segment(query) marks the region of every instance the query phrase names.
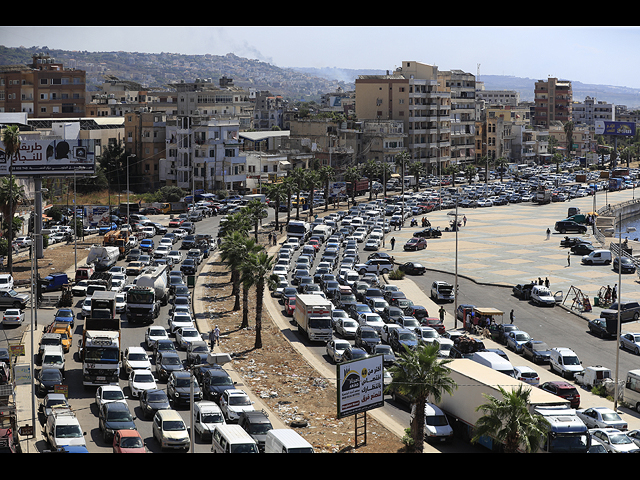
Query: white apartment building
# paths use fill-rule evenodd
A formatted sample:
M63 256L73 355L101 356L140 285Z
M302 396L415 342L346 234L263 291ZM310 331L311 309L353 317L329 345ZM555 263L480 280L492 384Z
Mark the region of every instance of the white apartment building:
M603 101L599 101L587 95L584 102L573 102L573 121L577 124L584 124L594 126L596 120L615 121L616 117L615 113L616 109L615 105Z
M242 141L239 137L240 124L238 120L218 120L198 117L180 116L173 120L167 120L166 144L167 158L160 160L160 182L165 181L167 185L174 185L189 190L203 190L210 192L221 190L238 190L246 188L246 157L239 154Z

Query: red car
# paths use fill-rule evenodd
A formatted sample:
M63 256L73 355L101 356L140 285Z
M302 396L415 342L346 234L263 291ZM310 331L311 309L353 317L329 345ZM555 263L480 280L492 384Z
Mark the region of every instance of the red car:
M294 297L289 297L287 298L286 298L284 303L285 309L286 314L289 316L293 316L293 313L295 309L296 298Z
M113 449L113 453L147 453L147 451L142 438L137 430L126 430L115 430L112 447Z
M435 329L441 335L445 333L445 326L439 318L433 317L425 317L420 320L421 325L430 327Z
M576 387L572 384L565 381L550 381L539 385L541 389L554 394L569 401L571 408L579 408L580 404L580 395Z
M171 228L177 228L181 226L184 221L184 219L180 218L173 218L175 219L171 219L168 225Z
M315 239L311 239L308 244L314 247L315 250L318 251L320 249L321 245L319 241Z
M426 239L417 237L415 237L408 240L404 246L404 250L407 251L413 250L415 251L428 248L427 247L427 243Z

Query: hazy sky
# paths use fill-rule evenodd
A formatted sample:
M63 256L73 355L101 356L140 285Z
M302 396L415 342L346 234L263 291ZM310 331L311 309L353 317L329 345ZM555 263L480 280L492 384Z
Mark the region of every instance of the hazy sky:
M480 27L339 26L236 26L224 27L208 26L162 27L145 26L81 27L20 26L16 27L0 27L0 44L9 47L46 46L53 49L99 51L162 52L223 55L231 52L243 57L261 60L282 67L327 67L392 70L405 59L436 65L442 70L458 69L475 74L480 63L480 80L483 74L509 75L543 80L550 76L580 82L640 88L640 27L551 26L547 27Z

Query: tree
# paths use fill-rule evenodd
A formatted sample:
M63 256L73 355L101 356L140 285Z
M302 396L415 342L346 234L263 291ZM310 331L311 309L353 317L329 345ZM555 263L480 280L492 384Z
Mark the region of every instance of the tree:
M355 204L356 182L361 178L361 174L357 167L348 167L346 170L344 175L345 181L351 184L352 199Z
M465 166L465 174L468 180L469 184L471 184L475 175L477 170L475 166L470 164Z
M563 128L565 132L567 140L567 156L570 157L571 155L572 147L573 143L573 139L574 123L571 121L567 121L563 126Z
M560 165L563 161L563 159L562 155L558 153L554 153L552 157L552 161L556 166L556 173L560 173Z
M232 293L235 297L234 311L240 310L240 286L242 265L246 255L247 247L246 243L247 235L239 231L229 231L224 237L220 247L220 252L221 258L227 265L231 271Z
M256 243L258 240L258 232L259 224L261 220L267 217L268 212L265 204L259 199L253 199L243 208L242 208L241 212L248 216L249 220L254 227L254 233Z
M366 177L369 181L369 201L371 201L373 192L372 185L374 178L377 178L379 174L379 167L377 163L373 160L369 160L361 166L361 171L362 175Z
M497 170L498 170L500 177L500 181L503 182L503 178L504 172L505 169L508 164L508 160L503 157L498 158L494 160L494 165Z
M266 195L269 200L275 202L275 227L277 231L279 228L279 213L281 204L286 201L288 197L285 183L273 183L266 186Z
M262 324L262 317L265 285L273 289L278 280L278 276L272 272L274 261L274 257L269 255L263 250L257 253L252 253L248 255L245 263L243 279L243 283L249 287L255 286L256 290L256 311L255 324L256 336L254 348L262 348L262 340L261 336Z
M291 214L291 198L292 194L295 190L295 186L296 182L295 178L288 176L284 178L283 183L287 196L287 224L289 223Z
M2 133L2 140L4 144L6 160L11 162L14 157L17 158L21 143L18 126L7 126ZM4 216L5 219L13 218L17 204L14 200L13 180L12 169L10 168L10 173L8 183L8 189L7 194L2 200L2 205L8 205L6 212L9 216ZM11 275L13 272L13 252L11 245L13 238L13 230L11 221L7 222L8 253L7 260L7 269Z
M329 183L335 179L335 173L334 169L330 166L324 166L318 171L320 180L324 186L325 213L328 209L330 187Z
M385 199L387 195L387 184L393 172L392 166L388 162L384 161L380 165L380 174L383 185L383 195Z
M300 193L302 189L305 176L305 172L302 168L298 167L291 171L290 171L289 175L293 180L293 188L297 195L296 210L296 220L299 220L300 197Z
M451 395L457 386L450 376L450 370L447 366L452 360L438 357L438 344L428 344L420 346L413 350L405 347L405 352L400 354L396 364L389 368L389 372L392 376L392 382L387 386L386 393L391 393L396 390L412 399L415 408L411 428L411 434L415 450L420 453L423 451L425 417L424 413L427 400L430 396L435 403L439 403L444 392Z
M404 179L406 166L410 159L410 155L408 151L404 150L395 156L396 165L401 167L401 184L403 187L404 192Z
M419 186L419 177L425 175L426 171L425 164L419 161L417 161L410 164L408 169L409 173L415 177L415 192L418 192Z
M249 306L249 294L250 286L244 281L246 276L251 274L249 270L247 261L249 257L249 255L258 253L264 249L263 245L258 244L257 241L248 237L245 237L244 247L245 251L240 267L241 269L241 280L243 287L242 297L243 311L243 316L242 323L240 328L248 328L249 324L248 322Z
M305 189L309 191L308 204L309 202L309 215L313 217L314 202L315 190L320 184L320 176L316 170L308 170L304 172L303 185Z
M503 398L498 399L490 395L484 394L488 402L477 407L475 411L483 411L484 415L477 421L472 442L476 442L483 436L490 436L503 443L505 453L515 453L522 444L527 453L536 453L546 437L550 423L542 416L530 413L528 406L531 388L521 384L516 388L510 391L498 386Z

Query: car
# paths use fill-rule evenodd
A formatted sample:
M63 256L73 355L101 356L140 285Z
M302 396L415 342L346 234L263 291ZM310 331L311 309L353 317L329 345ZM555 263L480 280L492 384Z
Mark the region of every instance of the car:
M343 362L361 359L368 357L368 353L362 348L356 347L350 345L343 353Z
M326 343L326 352L328 357L335 363L341 363L343 356L345 350L350 347L350 343L346 340L338 339L332 339Z
M425 326L421 326L413 328L413 330L417 337L420 343L425 344L431 344L439 338L439 334L434 328Z
M613 323L612 319L608 321L606 319L600 318L590 319L588 322L588 326L589 332L601 338L610 338L616 336L617 327L617 323L610 326L613 328L609 328L609 324Z
M187 344L186 352L187 350L187 366L190 367L194 365L198 365L207 363L207 359L210 353L210 349L206 341L200 340L195 340Z
M537 364L544 363L548 363L550 358L550 349L547 344L543 341L533 339L526 342L522 345L522 353L525 358L529 358L532 362Z
M144 264L140 261L132 261L127 265L126 270L126 275L137 276L141 273L144 267Z
M153 424L152 428L153 436L158 442L162 450L169 449L179 449L187 451L190 449L190 438L189 431L181 415L176 411L172 409L157 410L153 418Z
M370 238L371 239L367 239L364 248L365 251L376 251L378 250L380 246L380 242L378 239Z
M583 256L584 255L588 255L594 251L596 249L592 244L588 243L578 243L570 248L571 253L574 254Z
M10 290L0 292L0 309L12 308L17 309L25 310L31 296L27 294L21 294L12 289Z
M15 245L16 245L21 248L24 247L30 247L32 243L32 239L28 236L23 236L16 238L14 241Z
M514 366L515 378L528 384L536 386L539 385L540 379L539 375L535 370L530 367L526 366Z
M367 273L386 274L393 270L394 264L390 260L382 258L377 258L375 259L368 260L364 263L355 264L353 269L361 275L363 275Z
M508 324L497 324L491 333L493 339L499 343L506 344L506 338L507 334L511 331L520 330L516 325L510 323Z
M364 325L360 325L356 332L355 339L354 343L356 347L362 348L369 353L373 352L373 347L381 343L380 337L376 330L372 327Z
M523 345L527 342L531 340L530 335L526 332L519 330L515 330L510 332L506 335L506 347L512 350L517 353L522 353Z
M143 370L140 370L132 370L129 376L129 386L132 396L138 398L141 391L146 390L158 388L154 377L151 371L147 369Z
M379 355L383 355L383 367L390 367L396 363L397 358L393 350L390 345L378 344L373 347L371 354L372 356Z
M620 341L620 348L628 350L633 352L637 355L640 355L640 333L621 332Z
M225 417L226 423L237 423L241 413L247 411L254 411L254 402L250 400L249 396L242 390L236 388L224 390L222 393L219 400L219 405Z
M202 340L200 333L195 327L183 327L175 330L175 336L177 345L179 349L187 350L187 345L194 341Z
M99 429L105 442L112 441L115 431L120 430L137 430L135 422L135 418L131 413L127 404L118 402L104 403L99 410L98 419L99 425Z
M402 328L397 329L393 329L390 334L390 341L389 343L393 350L398 353L405 353L405 348L411 349L415 349L418 345L418 340L414 332L408 329Z
M126 310L126 293L122 292L118 292L115 299L116 303L116 312L117 314L124 313Z
M420 320L420 324L424 326L428 326L433 328L441 335L445 335L445 326L439 318L435 317L425 317Z
M19 309L9 308L5 310L2 319L2 323L3 327L10 326L21 326L24 322L25 319L24 312Z
M64 382L64 378L62 373L60 369L54 368L42 368L37 376L38 384L38 393L45 395L50 392L54 392L56 386L61 386Z
M70 324L73 329L74 325L75 315L71 308L61 308L56 311L53 322L66 322L70 323Z
M582 372L584 368L576 353L569 348L565 347L555 347L551 349L549 365L552 372L556 371L566 378L572 379L576 372Z
M531 292L534 285L533 283L527 283L525 284L517 284L512 287L512 294L517 298L523 300L529 300L531 297Z
M403 248L404 251L415 251L425 249L427 248L427 242L425 238L415 237L408 240L405 244Z
M355 335L358 328L358 322L350 317L345 318L341 318L336 326L336 333L343 338L355 338Z
M426 268L421 263L415 262L407 262L401 265L397 268L404 273L411 275L422 275L426 272Z
M170 333L174 335L179 328L195 327L193 320L190 313L182 311L175 311L169 320Z
M640 447L640 429L633 429L635 430L626 431L625 433L634 443Z
M576 387L571 383L564 381L548 381L537 386L539 388L569 401L572 408L579 408L580 402L580 395Z
M378 334L380 333L382 328L385 324L379 314L372 312L366 312L361 314L360 314L358 318L358 322L360 325L367 326L374 328Z
M174 342L169 338L164 339L158 339L155 343L153 347L153 354L154 362L158 363L159 356L167 352L171 352L178 353L175 347Z
M127 398L124 393L122 389L119 385L101 385L97 387L95 397L95 403L99 410L103 404L107 403L118 402L127 404Z
M402 328L401 326L394 323L386 323L383 327L381 332L380 335L382 342L386 344L390 344L391 332L393 330Z
M235 385L231 377L228 372L218 365L212 365L214 366L204 368L199 379L204 398L211 400L219 404L220 398L225 390L235 389Z
M542 306L549 306L554 307L556 303L555 298L550 289L542 285L534 285L532 289L530 298L531 302L535 305Z
M152 349L156 342L160 339L168 339L168 333L164 327L155 325L150 325L147 329L145 333L145 343L148 349Z
M57 393L48 393L44 398L42 402L39 406L39 410L43 412L46 419L55 410L71 409L65 394Z
M151 363L146 352L143 347L135 346L133 347L127 347L122 354L122 369L124 374L128 377L131 372L136 369L149 370L151 369Z
M160 352L155 362L156 374L160 381L166 381L174 371L184 371L184 366L182 360L176 350L171 350Z
M589 430L590 434L592 435L603 443L608 453L636 453L640 452L640 448L636 445L634 441L623 432L615 428L597 428Z
M149 254L154 250L155 246L155 242L150 238L146 238L140 241L140 245L139 247L142 252L146 252Z
M140 434L137 430L126 430L124 429L115 431L113 435L112 450L113 453L147 453L147 450L143 440Z
M439 238L442 236L442 232L438 229L436 228L430 227L414 233L414 237L427 238Z
M621 269L619 269L618 264L619 260L616 256L613 261L613 270L616 272L621 271L621 273L634 273L636 270L636 266L632 259L628 257L623 256L621 260Z
M618 413L611 409L606 407L591 407L589 408L576 410L576 414L589 429L596 428L614 428L623 431L628 429L628 423L622 419Z
M139 404L142 415L145 419L152 418L157 411L170 409L170 403L166 392L161 389L150 389L141 391L139 398Z
M618 307L620 310L620 318L622 322L633 321L640 319L640 303L636 301L622 301L613 303L607 308L602 310L600 316L605 319L613 319L617 320L618 316Z
M170 375L167 381L167 395L171 403L174 408L183 404L188 405L190 402L192 388L193 390L194 401L198 401L202 399L202 392L196 378L193 378L193 386L191 383L191 373L187 371L173 371Z
M587 227L584 225L573 221L567 220L557 221L554 226L554 230L563 234L569 232L574 232L584 234L587 232Z
M57 410L47 417L44 433L44 437L47 441L54 452L64 448L72 448L76 451L87 452L85 438L86 432L83 431L76 416L71 410L65 409Z

